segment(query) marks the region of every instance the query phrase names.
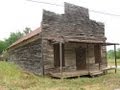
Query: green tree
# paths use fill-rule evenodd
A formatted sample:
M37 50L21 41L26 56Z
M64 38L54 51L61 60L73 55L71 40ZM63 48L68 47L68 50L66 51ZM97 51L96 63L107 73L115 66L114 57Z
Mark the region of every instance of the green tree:
M7 47L6 43L4 41L0 41L0 53L1 55L2 51L6 49Z
M120 48L118 48L117 51L117 58L120 59Z
M12 43L13 43L19 39L23 36L23 33L19 32L13 33L15 32L12 32L9 37L10 38L5 39L5 42L8 48Z
M22 31L24 32L17 31L19 32L14 32L10 33L10 36L6 39L4 41L0 41L0 55L3 51L4 50L10 46L12 44L25 35L31 32L32 30L28 27L27 27Z
M114 57L114 50L109 50L107 53L107 57L111 59L115 58ZM120 48L118 48L116 52L116 58L119 59L120 59Z
M109 50L107 53L107 57L111 59L115 58L114 57L114 50Z
M24 32L25 35L31 32L32 31L31 28L27 27L26 27L23 32Z

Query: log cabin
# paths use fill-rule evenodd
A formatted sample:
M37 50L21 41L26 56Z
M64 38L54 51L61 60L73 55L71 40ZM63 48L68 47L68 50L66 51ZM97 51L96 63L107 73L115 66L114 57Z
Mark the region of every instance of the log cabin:
M103 23L94 21L89 18L89 12L87 8L85 8L75 5L68 3L64 3L64 14L56 14L56 13L45 10L43 10L43 15L42 22L39 28L38 28L20 39L11 45L8 49L9 54L9 58L8 61L13 62L17 64L22 68L28 71L41 75L50 75L53 77L62 78L66 78L85 75L88 75L103 74L107 67L106 44L107 45L112 45L116 46L118 44L116 43L107 43L106 41L104 25Z

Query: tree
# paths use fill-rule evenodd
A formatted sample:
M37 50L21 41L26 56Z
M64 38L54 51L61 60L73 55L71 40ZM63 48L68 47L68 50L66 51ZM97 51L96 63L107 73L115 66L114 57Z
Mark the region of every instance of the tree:
M26 27L23 31L24 32L17 31L19 32L14 32L10 33L10 36L6 39L4 41L0 41L0 55L3 51L4 50L10 46L12 44L25 35L31 32L32 30L30 28Z
M115 58L114 57L114 50L109 50L107 53L107 57L111 59Z
M23 33L19 32L13 33L15 32L12 32L9 37L10 38L5 39L5 42L8 48L12 43L13 43L19 39L23 36Z
M120 48L118 48L117 51L117 58L120 59Z
M0 53L1 55L2 51L6 49L7 47L6 43L4 41L0 41Z
M32 31L31 28L26 27L24 31L23 31L25 35L31 32Z
M109 50L107 53L108 58L113 59L115 57L114 50ZM120 48L118 48L116 52L116 58L119 59L120 59Z

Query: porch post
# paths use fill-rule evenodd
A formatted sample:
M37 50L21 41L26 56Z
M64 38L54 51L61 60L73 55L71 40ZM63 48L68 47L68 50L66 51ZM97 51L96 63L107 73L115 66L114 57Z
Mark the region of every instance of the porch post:
M88 42L87 45L87 55L88 67L88 73L90 73L90 68L89 57L89 53L88 49L89 51Z
M116 45L114 43L114 52L115 64L115 73L117 73L117 63L116 52Z
M62 75L63 77L62 66L63 66L62 63L63 63L62 60L62 42L59 43L60 53L60 67L61 79L63 78Z
M101 56L101 45L99 43L99 55L100 53L99 62L99 71L101 68L101 59L102 61Z

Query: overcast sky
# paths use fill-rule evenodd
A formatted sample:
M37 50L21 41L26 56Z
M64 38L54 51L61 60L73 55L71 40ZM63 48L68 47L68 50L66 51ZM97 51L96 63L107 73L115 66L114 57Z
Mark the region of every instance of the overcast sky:
M40 26L40 24L42 16L42 9L44 9L56 12L57 13L63 13L64 11L64 7L55 6L44 4L43 4L32 2L25 0L0 0L0 40L4 40L3 39L8 37L10 33L10 32L23 31L23 30L25 27L29 27L33 30L38 27ZM67 2L78 5L84 7L88 8L91 10L99 11L109 13L120 15L120 0L36 0L36 1L52 3L61 5L65 4L62 2ZM90 18L97 21L104 22L105 26L105 32L107 39L108 42L116 42L120 43L120 16L113 16L105 15L97 13L90 11Z

